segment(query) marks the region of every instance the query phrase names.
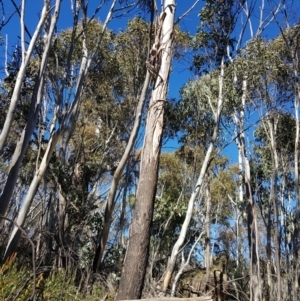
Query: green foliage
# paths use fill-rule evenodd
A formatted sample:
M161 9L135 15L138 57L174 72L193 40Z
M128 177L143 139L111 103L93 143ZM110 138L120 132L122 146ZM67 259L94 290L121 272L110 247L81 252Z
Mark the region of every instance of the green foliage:
M54 272L46 279L43 281L40 300L46 301L57 300L69 301L78 300L83 300L90 301L104 298L107 293L104 285L101 285L101 283L95 283L92 287L91 293L86 294L82 294L74 284L75 279L65 271L61 270L63 271Z
M219 223L227 224L226 220L231 217L233 213L232 210L232 206L230 202L230 197L234 197L237 187L235 179L236 177L237 171L235 167L230 168L226 168L219 170L216 176L211 181L210 186L211 194L213 209L217 210L220 205L222 209L221 212L218 216Z
M134 208L135 204L136 198L135 194L131 194L127 197L127 201L126 199L128 205L132 208Z
M160 164L157 188L157 194L154 207L153 222L151 229L151 252L155 253L158 249L159 251L153 265L153 273L161 276L163 261L166 265L165 259L169 256L169 253L178 235L178 228L181 226L184 219L187 206L187 202L190 192L189 188L191 184L189 181L191 171L182 159L177 153L162 153L160 157Z
M184 176L182 168L183 167L178 157L172 153L162 153L160 159L160 171L159 173L160 185L157 190L160 191L164 194L168 195L168 198L175 200L177 200L183 187L184 181Z
M126 28L116 32L107 30L91 64L81 96L79 113L75 131L69 143L65 163L59 155L61 145L59 141L35 200L36 207L32 208L24 229L28 229L35 243L39 242L40 262L63 266L68 255L67 271L63 269L50 271L50 275L43 275L38 268L36 296L38 300L103 300L108 288L100 280L90 289L93 284L85 283L85 289L79 289L78 281L88 282L89 276L79 278L85 273L89 273L103 220L103 201L113 173L117 166L129 137L137 102L145 76L149 42L153 42L155 28L139 16L129 20ZM210 221L213 225L211 240L220 253L225 253L229 262L227 274L233 279L237 279L238 289L247 291L248 278L245 223L241 222L236 227L236 215L241 214L245 205L237 204L236 213L232 209L236 198L240 169L236 166L229 166L229 159L218 154L226 136L222 130L233 137L232 114L241 108L241 97L246 95L245 126L247 131L247 109L269 113L268 117L260 120L255 132L254 151L250 160L253 194L263 219L269 216L271 225L274 211L269 202L272 165L268 120L276 124L276 140L280 166L278 176L278 200L284 224L279 223L282 249L288 254L290 246L284 246L285 234L292 235L295 222L292 214L295 191L293 168L295 145L295 117L289 113L292 109L291 101L295 95L297 81L293 69L300 69L293 55L298 54L300 31L298 26L283 31L285 38L279 37L273 40L258 38L248 42L246 46L237 53L232 53L233 61L225 60L225 65L222 91L224 102L219 138L205 178L211 197ZM201 23L193 39L179 27L175 26L173 55L181 65L187 51L193 48L196 52L192 69L202 76L195 80L187 82L181 91L181 100L168 100L165 105L164 140L179 134L181 147L173 153L161 153L156 197L151 234L151 253L157 256L153 260L154 277L161 276L186 214L188 200L194 188L215 123L214 117L219 95L219 64L236 43L233 32L238 13L245 1L225 0L208 0L199 15ZM80 23L74 33L72 28L60 31L53 40L46 73L45 102L42 107L45 120L39 120L19 174L18 200L22 198L30 183L38 161L44 153L50 129L49 121L57 104L60 112L57 123L61 123L62 110L71 106L82 55L83 26L86 26L87 49L91 54L103 25L95 20L88 20L86 25ZM123 241L118 240L119 232L120 201L123 190L126 198L125 213L134 210L135 196L134 180L138 177L138 172L132 169L134 158L128 166L129 173L121 178L115 211L111 235L103 264L105 270L111 278L113 289L117 286L121 273L128 231L127 227L131 213L124 217ZM40 38L28 67L15 114L16 118L8 141L0 160L1 175L4 179L14 148L27 119L34 82L44 44ZM12 259L0 268L0 300L27 300L32 294L32 270L24 258L17 262ZM20 65L21 53L17 46L7 67L9 74L1 83L0 116L0 130L3 124ZM192 219L185 242L187 252L204 225L206 194L196 200ZM153 1L137 1L144 11L150 11ZM54 90L62 88L63 100L54 98ZM193 257L191 262L197 264L201 261L201 252ZM12 204L10 215L14 216L19 205ZM89 193L97 186L96 193L92 198L88 198ZM73 46L73 50L68 67L68 54ZM232 262L231 257L240 262L239 266ZM289 208L283 204L286 200L290 201ZM247 90L242 84L247 79ZM205 241L200 241L200 251ZM72 45L72 34L76 39ZM282 263L286 259L282 253ZM130 3L125 0L118 3Z
M207 148L210 142L215 124L215 114L217 110L217 103L218 103L220 87L219 86L219 71L214 71L209 74L203 75L199 78L195 80L187 82L180 92L181 98L176 108L178 117L177 125L180 129L181 133L181 137L180 141L185 144L190 143L194 145L200 145L205 148ZM221 118L223 120L231 117L232 113L232 107L237 102L237 98L233 88L232 90L232 80L229 68L226 68L223 87L224 107ZM222 138L220 134L217 143L219 147L222 143Z
M17 299L19 301L27 300L32 294L31 272L28 265L20 265L15 262L15 258L16 254L8 259L0 268L0 300L11 300L13 297L18 296Z
M161 224L165 222L169 217L173 217L172 218L170 230L174 232L174 223L179 225L183 218L186 207L185 201L186 197L184 192L186 191L186 184L187 170L185 169L184 162L174 153L162 153L160 159L160 163L159 176L157 190L157 198L155 204L154 214L153 221L153 230L152 228L153 235L157 230L159 233L159 228Z
M45 279L43 293L44 298L40 300L65 300L63 301L79 300L94 301L92 300L103 299L106 295L109 300L114 298L113 294L107 291L104 284L100 282L92 284L92 289L90 289L90 293L84 294L78 291L78 287L74 285L75 278L71 276L65 271L59 271L61 272L56 272L49 276L49 278Z
M281 158L280 164L283 164L282 168L283 172L286 168L285 167L293 162L294 151L295 145L295 136L296 132L295 127L295 118L289 113L279 112L267 117L263 120L261 124L254 133L255 141L254 151L256 156L259 158L261 167L264 173L265 177L269 177L272 171L271 148L271 144L268 127L268 119L275 124L275 132L276 150Z
M230 0L208 0L200 12L199 15L201 23L194 38L194 48L198 50L198 52L194 57L194 65L195 71L199 74L209 72L219 66L222 58L226 56L227 51L227 47L233 48L235 42L235 38L232 35L237 19L238 14L242 7L245 0L240 1Z
M181 127L181 131L183 132L182 140L185 141L188 139L205 146L207 145L211 136L213 128L214 122L211 110L210 110L208 102L208 97L211 97L214 92L212 91L207 91L211 85L208 77L209 87L205 87L205 79L201 81L190 82L182 89L181 94L182 99L179 104L179 110L180 114L179 123ZM215 97L212 101L216 101Z

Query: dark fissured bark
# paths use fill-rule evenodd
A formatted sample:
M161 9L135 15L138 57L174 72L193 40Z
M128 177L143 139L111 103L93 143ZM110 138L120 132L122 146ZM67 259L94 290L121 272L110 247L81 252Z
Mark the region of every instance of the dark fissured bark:
M165 0L164 7L164 11L157 21L159 29L156 35L155 42L153 46L153 56L150 57L147 63L148 69L155 81L149 105L144 143L142 150L140 168L140 177L137 190L134 214L131 224L129 242L125 259L117 297L117 300L140 299L142 294L143 287L148 259L150 236L150 229L152 221L154 203L156 192L157 179L160 149L163 126L164 104L166 100L168 83L172 54L172 46L175 6L175 0Z
M157 137L156 142L153 136L156 130L146 130L145 139L141 159L140 174L140 178L137 190L134 214L131 225L129 241L120 284L119 289L118 300L133 299L137 299L141 297L148 257L150 234L150 230L153 213L153 208L156 191L157 177L159 158L161 137ZM156 102L149 110L147 120L147 129L155 129L162 126L163 118L163 103ZM160 112L159 116L156 112Z
M140 179L135 208L135 214L134 214L131 226L129 243L125 260L125 265L122 274L122 278L120 283L119 292L117 299L119 300L132 299L136 299L141 297L148 258L149 248L150 230L153 212L153 206L156 190L156 181L158 165L158 157L157 160L151 160L151 164L146 164ZM150 151L145 150L146 153Z

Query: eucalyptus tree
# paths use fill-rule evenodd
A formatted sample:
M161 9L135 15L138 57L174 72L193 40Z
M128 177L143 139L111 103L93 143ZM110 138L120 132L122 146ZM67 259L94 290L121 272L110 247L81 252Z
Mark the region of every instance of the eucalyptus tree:
M200 169L206 153L198 146L192 147L186 144L173 153L161 153L156 201L154 208L153 224L151 230L151 244L150 255L149 280L159 281L162 276L167 264L167 260L170 251L176 241L179 229L185 218L186 208ZM205 197L201 197L197 202L194 211L194 215L189 227L185 240L186 248L182 249L183 256L188 256L193 244L198 247L202 241L199 241L195 244L197 237L202 231L203 226L210 228L212 220L223 223L230 215L226 205L227 198L221 197L221 192L222 188L218 187L218 176L221 176L224 181L224 187L229 188L230 179L222 176L222 169L227 167L228 160L215 154L214 155L208 172L210 180L207 184L208 188L212 189L211 194L212 201L210 205L211 209L208 214L204 213L206 209ZM197 266L202 265L197 258L191 253L189 265ZM207 224L204 219L210 220ZM230 188L227 193L232 193Z
M157 17L157 31L155 35L154 43L150 51L150 56L147 62L147 68L153 80L153 86L147 117L144 141L142 149L140 165L140 175L136 195L135 209L131 224L129 240L117 298L118 300L127 299L135 299L141 297L145 275L149 251L150 233L156 189L159 159L164 119L164 103L166 102L169 76L172 58L172 47L174 32L174 21L176 4L176 0L164 0L162 11Z
M139 18L130 21L126 30L116 34L109 30L104 35L101 48L97 52L89 70L82 93L80 111L72 137L64 151L60 148L63 144L58 142L58 146L51 158L50 163L44 178L44 184L39 191L48 200L47 193L52 195L47 202L41 202L39 198L35 198L34 206L43 203L44 209L40 215L43 221L42 236L40 247L41 252L46 254L44 263L49 266L51 258L60 269L64 260L68 258L68 263L63 267L73 270L72 257L78 256L78 266L90 273L91 263L95 254L101 235L102 213L105 202L106 194L103 187L107 187L111 183L113 174L117 169L132 127L132 116L135 112L136 102L136 93L140 92L140 79L145 71L142 67L146 58L148 37L143 34L147 31L147 23ZM72 31L68 29L61 32L57 39L54 53L58 55L49 57L52 64L58 58L63 65L66 48L70 43ZM94 35L101 29L102 25L96 21L91 21L87 31L89 36L88 45L92 44ZM75 66L80 57L80 44L76 42L72 61ZM122 180L118 188L118 192L131 183ZM140 61L136 59L133 49L141 52ZM55 250L50 258L49 244ZM34 227L28 220L25 226ZM139 48L133 43L139 39ZM76 77L75 69L72 76ZM66 152L66 158L61 155ZM51 194L53 189L57 193ZM50 214L52 219L48 221ZM47 188L43 191L45 184Z
M247 89L247 78L245 77L242 82L242 93L241 97L242 103L234 113L233 118L236 125L236 136L237 134L236 142L239 156L240 176L240 180L245 179L239 184L245 186L247 205L248 238L250 259L250 300L261 300L261 293L260 270L259 264L258 243L257 213L256 212L255 204L252 193L251 182L251 172L248 153L245 142L245 135L244 124L245 112ZM243 186L240 186L239 202L243 204Z
M247 72L247 89L246 98L255 104L256 108L260 108L261 123L264 128L270 144L270 153L269 162L274 161L268 167L274 173L266 178L270 185L269 188L268 216L266 226L267 239L266 250L268 259L267 264L267 291L271 299L275 297L274 291L275 287L272 277L272 263L271 258L273 257L272 246L274 242L276 261L275 261L277 277L276 285L277 287L276 297L281 300L281 292L286 293L283 289L281 283L283 279L280 273L281 269L281 234L283 230L282 223L285 218L283 213L285 209L284 201L287 197L283 195L281 185L285 186L290 175L287 167L290 163L283 164L286 160L283 155L285 147L280 141L281 137L284 137L283 133L279 134L283 115L292 110L293 105L291 100L295 95L292 78L294 75L290 68L289 57L282 38L280 37L270 41L261 38L254 40L245 47L244 67L239 66L242 73ZM293 138L288 145L295 142ZM279 142L280 147L276 146ZM282 163L282 169L279 167Z
M262 71L262 66L258 63L257 58L259 46L256 49L255 46L263 42L260 36L273 19L272 15L265 16L264 3L262 3L258 25L255 34L252 23L250 10L246 4L243 9L249 23L250 35L250 39L244 49L240 49L238 54L234 60L229 56L230 61L233 69L233 97L235 98L234 111L232 115L232 119L235 125L235 140L238 151L238 157L240 172L239 200L239 204L244 204L243 190L246 192L248 223L248 236L250 260L250 300L261 300L262 296L262 290L260 278L260 267L258 247L258 227L256 207L251 185L251 172L249 152L246 143L245 117L247 109L251 109L251 105L249 105L249 100L253 101L256 96L256 88L262 85L260 81L266 70ZM274 12L275 15L280 6L280 3ZM258 57L263 59L263 55Z
M225 63L227 48L232 46L233 40L231 36L234 29L237 16L243 3L236 3L232 1L219 2L207 1L205 7L200 11L201 25L197 36L195 45L201 52L195 56L195 69L202 71L212 71L218 74L213 78L211 74L203 76L199 81L191 84L191 93L197 99L199 108L204 102L209 110L213 121L212 132L200 173L189 201L185 219L178 238L174 246L170 257L169 258L167 267L163 282L162 289L164 293L166 293L175 267L177 256L185 238L192 215L194 203L202 188L204 180L219 133L219 127L224 100L224 95L223 91L225 71ZM186 93L190 92L187 85Z
M298 79L299 75L299 45L300 33L299 20L295 20L290 12L292 7L285 3L282 8L281 14L276 15L275 19L280 31L280 36L277 41L280 46L279 56L289 74L289 79L292 85L294 100L294 110L296 130L295 134L294 155L294 169L295 193L295 200L296 204L295 213L295 222L299 217L300 204L299 175L299 144L300 138L299 133L300 129L299 110L300 102L299 104L300 91L300 87ZM299 246L299 227L298 223L294 223L293 244L293 261L294 279L293 300L297 300L298 296L299 283L297 280L299 277L299 256L298 252ZM280 18L283 18L284 22L281 22ZM292 9L300 9L295 7Z
M294 153L294 172L293 177L295 185L295 202L294 215L295 217L293 227L294 228L292 245L293 247L292 261L293 279L294 283L289 285L290 288L289 293L295 301L298 297L299 284L297 280L299 276L298 250L299 228L297 221L297 217L299 210L299 94L299 83L297 79L299 75L298 73L299 67L299 33L298 18L295 18L293 11L298 10L297 4L291 3L283 3L279 11L274 2L269 1L273 18L278 26L280 33L278 37L269 43L269 48L272 53L272 59L271 63L277 62L274 66L271 83L276 83L275 89L282 93L282 98L290 105L289 109L295 115L295 126ZM278 150L276 146L276 134L273 135L269 132L270 137L272 137L273 148L272 148L274 164L272 167L277 174L276 170ZM276 113L271 112L269 125L270 130L274 132L276 129L275 125L279 122L275 117ZM279 284L278 282L278 290L280 295ZM293 102L289 99L293 97ZM277 293L278 301L280 298ZM271 95L271 99L275 96ZM275 174L272 178L276 178Z
M10 104L2 130L0 136L0 152L4 149L6 140L10 131L12 123L14 119L14 114L20 94L25 74L27 68L36 44L41 32L47 21L47 18L49 21L50 1L48 0L44 1L43 7L39 21L37 25L34 33L31 39L27 49L26 48L25 34L26 30L25 17L26 1L25 0L21 1L20 16L21 46L22 60L18 73L11 98ZM55 5L55 12L52 18L52 25L53 29L47 33L48 37L48 43L43 60L45 65L47 59L49 48L49 43L52 39L53 33L58 17L60 11L60 7L61 1L57 1ZM6 210L1 210L1 213L4 214ZM40 69L43 70L44 66Z
M101 46L106 30L108 24L112 18L117 5L117 0L111 2L111 5L105 21L97 34L93 33L93 43L88 44L89 35L88 30L90 22L88 19L87 11L88 7L84 2L78 3L71 7L73 16L73 26L71 32L71 42L68 46L66 53L67 60L62 65L62 61L55 60L56 65L49 74L49 80L52 86L52 90L54 97L54 108L51 121L49 125L49 138L40 164L36 171L18 216L17 223L22 226L26 218L26 216L39 185L44 176L53 152L59 140L61 139L61 159L65 158L66 148L74 130L79 111L84 83L92 62ZM10 254L17 244L19 237L19 230L15 228L11 236L6 253L6 258ZM81 41L81 48L82 52L77 65L74 66L72 61L75 49L75 43L79 38ZM39 85L36 92L40 99L46 93L43 89L43 85ZM80 31L78 24L80 14L82 17L82 26ZM54 41L50 38L47 45L51 46ZM92 18L98 12L102 5L100 4ZM59 18L57 12L52 19ZM57 10L61 1L57 1ZM43 71L41 77L46 75ZM75 73L77 77L72 77ZM26 50L22 48L23 53ZM45 67L44 59L42 61ZM54 23L51 24L55 28ZM27 63L27 55L25 61Z
M121 138L125 131L124 125L119 116L130 110L130 105L127 100L122 101L122 106L118 104L123 84L122 75L114 46L115 34L108 29L102 39L101 48L97 51L89 69L82 92L80 109L72 137L65 136L59 144L57 150L53 154L45 177L50 186L54 185L57 189L57 194L52 197L58 201L56 219L59 226L56 235L59 239L56 243L57 253L61 253L59 257L69 257L73 254L80 254L79 259L84 261L81 266L90 267L90 261L95 247L94 236L101 222L101 212L96 208L101 206L101 201L94 194L94 190L90 187L97 187L97 190L101 190L101 185L107 185L110 180L110 175L116 167L121 152L123 147ZM56 49L57 57L63 61L64 54L67 50L63 46L68 45L72 37L72 30L64 30L59 36L56 43ZM92 47L95 35L102 29L102 25L97 21L91 21L87 30L88 38L88 46ZM80 44L76 42L74 50L73 65L80 60ZM71 75L76 79L76 68ZM84 245L90 246L84 249Z
M292 229L291 224L294 207L291 203L291 196L295 194L295 188L293 182L293 174L291 167L294 149L295 129L295 122L294 117L290 113L278 110L273 112L264 117L260 125L255 132L256 142L255 140L254 156L252 164L255 178L253 180L254 194L261 212L262 219L266 228L266 254L268 262L271 258L280 259L280 271L277 270L278 263L275 260L276 279L269 273L267 264L267 279L265 280L267 289L267 298L273 300L278 292L273 288L279 287L278 282L281 284L281 296L286 299L291 296L293 279L292 266ZM285 275L285 271L291 272Z
M194 162L199 159L194 156L195 160L185 155L190 155L188 151L184 154L183 151L176 151L173 153L162 153L160 157L160 162L157 187L156 200L154 206L154 212L151 230L151 242L149 256L149 266L147 274L148 278L148 282L152 284L153 280L157 281L163 274L166 266L166 258L168 257L169 251L175 241L177 228L182 224L186 207L187 198L192 188L190 180L194 177Z
M134 116L134 123L131 125L132 119L129 114L125 122L128 134L121 138L127 143L124 152L114 173L110 189L108 193L107 200L105 207L103 229L100 236L100 240L94 260L94 270L97 270L101 264L109 233L113 209L116 202L116 193L119 183L123 176L123 170L127 164L127 173L130 172L130 161L135 155L130 153L136 141L143 114L143 108L145 103L149 97L149 85L151 82L151 72L153 72L147 60L151 57L150 51L155 52L150 46L155 37L157 24L153 23L154 12L152 9L150 24L138 18L129 21L127 30L117 35L116 42L119 55L116 56L120 62L120 67L124 74L126 74L124 80L128 82L124 83L123 98L127 98L133 101L139 99L135 112L130 113ZM174 54L177 59L182 53L183 49L189 42L189 36L185 33L177 26L175 29L173 38ZM176 129L171 129L169 122L174 116L173 110L175 106L171 101L166 104L167 117L167 123L164 127L165 131L165 135L168 139ZM147 65L151 70L147 70ZM126 199L125 194L122 199ZM123 213L125 206L123 204ZM124 192L128 189L125 187Z
M242 100L242 104L236 103L233 119L236 126L236 142L238 147L241 179L240 183L249 187L246 191L246 196L254 209L252 216L257 220L259 215L255 208L255 201L260 207L262 198L269 198L268 205L268 215L261 211L266 227L266 255L268 259L266 263L267 268L267 279L265 283L267 298L273 299L275 298L282 299L282 293L286 293L283 289L282 281L281 248L281 237L283 229L281 225L284 221L284 201L287 197L283 195L281 186L286 187L287 180L290 176L287 167L283 165L284 176L279 166L285 161L283 154L284 146L279 147L275 145L280 142L279 126L282 114L291 110L292 105L291 98L295 96L292 83L293 73L290 69L289 57L283 41L280 37L269 41L258 35L242 49L234 60L231 59L234 77L234 97ZM273 163L267 167L272 170L273 174L269 174L265 181L269 181L268 188L264 185L259 190L260 184L254 182L253 177L259 177L260 172L252 161L246 146L246 114L253 114L254 111L258 112L259 121L263 125L270 144L269 155L269 163L273 157ZM259 267L254 265L251 271L258 271L255 275L260 276ZM276 270L277 275L276 282L272 278L272 268ZM240 185L240 202L243 202L243 189ZM252 254L258 256L258 247L252 250ZM252 293L251 297L256 298L255 290L251 289ZM258 245L258 236L255 234L256 245ZM274 255L276 259L274 267L272 267ZM257 281L254 279L254 286ZM259 265L258 260L254 258Z
M128 82L124 86L123 96L124 98L139 99L135 112L133 112L135 118L133 126L127 121L131 119L129 115L126 119L128 124L127 128L132 128L127 137L123 137L127 142L126 147L118 165L114 173L111 186L108 195L105 208L103 228L100 235L100 241L98 245L94 260L94 272L99 269L103 256L109 233L118 184L122 176L123 171L129 159L130 154L136 142L137 137L141 122L143 108L147 97L148 88L150 83L150 73L147 71L145 75L145 63L149 49L148 45L151 39L151 27L145 22L138 18L130 21L126 32L119 34L118 39L120 54L119 58L122 62L121 67L124 68L124 74ZM141 81L144 76L144 82L142 87L141 85Z
M50 27L45 31L44 40L45 46L41 60L39 65L39 69L35 77L35 85L33 89L28 121L16 146L12 160L10 170L7 179L7 184L4 189L0 201L0 214L5 215L9 203L18 175L18 171L29 142L31 136L34 130L39 113L42 100L42 92L44 88L45 78L45 73L51 44L54 32L59 15L61 1L56 1L55 10L52 17ZM36 34L32 40L26 55L25 53L24 28L24 23L21 28L22 36L22 61L14 87L14 90L7 116L4 123L0 138L2 145L0 148L2 150L12 124L15 110L20 93L27 66L40 31L43 24L47 15L47 12L50 8L50 2L46 0L41 20L41 24L38 25ZM22 12L24 14L25 7L24 9L25 2L23 1Z
M282 288L281 268L280 235L279 210L280 203L278 197L279 193L278 188L280 180L279 177L280 172L279 167L279 155L281 151L283 151L284 146L279 148L281 135L279 132L279 126L278 126L281 115L284 111L283 106L287 105L290 100L287 90L289 89L288 85L282 83L286 78L277 74L276 70L271 71L268 76L269 69L276 67L276 60L273 59L273 67L271 63L262 64L266 71L264 73L264 84L266 88L259 92L262 96L262 102L265 102L265 118L261 123L264 127L267 134L270 145L271 165L272 174L270 176L269 214L267 232L267 246L268 260L271 260L271 241L270 237L271 227L274 229L274 234L273 238L275 250L275 260L277 279L277 296L278 300L281 300ZM270 220L271 210L273 213L273 223L271 224ZM264 55L265 60L267 58L266 51ZM280 112L278 115L277 111Z

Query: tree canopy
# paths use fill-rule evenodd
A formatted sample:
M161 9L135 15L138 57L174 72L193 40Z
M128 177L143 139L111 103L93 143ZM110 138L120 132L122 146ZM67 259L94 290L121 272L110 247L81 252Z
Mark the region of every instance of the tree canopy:
M299 72L299 44L300 30L297 4L279 1L223 0L196 1L189 4L173 0L155 1L101 1L97 4L82 0L69 2L44 0L35 7L25 1L4 3L0 0L0 55L2 59L0 81L0 300L55 300L138 299L142 297L208 295L219 300L261 301L266 300L298 300L299 292L300 195L299 180L299 103L300 95Z

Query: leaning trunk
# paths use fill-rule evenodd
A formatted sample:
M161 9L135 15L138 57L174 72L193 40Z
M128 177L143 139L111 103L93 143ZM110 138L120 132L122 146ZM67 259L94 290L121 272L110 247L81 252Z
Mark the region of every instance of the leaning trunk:
M163 126L164 110L164 105L167 95L168 80L172 57L172 45L174 25L175 0L166 0L164 4L164 11L159 18L160 25L157 34L155 43L151 52L153 56L148 62L148 70L155 79L155 83L151 97L148 111L144 142L142 150L140 166L140 177L137 190L134 215L132 219L129 241L117 298L117 300L137 299L141 298L149 251L150 235L150 229L152 220L154 203L156 193L159 159ZM159 67L155 70L157 63Z
M57 142L59 137L58 135L54 135L50 140L46 151L40 166L36 172L23 203L18 215L16 222L18 226L22 227L25 221L34 197L39 185L43 178L50 160L52 153ZM10 237L5 253L4 257L4 261L12 255L15 250L19 240L21 233L18 227L15 226Z
M7 179L3 192L0 198L0 215L5 215L15 186L17 181L20 167L31 137L36 126L37 121L40 110L41 103L43 96L44 85L45 77L45 72L48 60L49 53L52 39L58 18L60 9L60 5L61 1L57 1L55 11L52 18L51 23L50 29L45 42L45 46L38 74L35 80L35 85L32 97L31 102L30 110L27 123L24 129L15 149Z
M22 63L19 70L11 99L10 105L7 114L0 136L0 153L4 149L5 143L11 129L11 126L13 122L16 109L17 103L20 97L21 90L23 82L30 59L38 38L48 15L49 11L50 1L44 1L44 5L43 9L41 13L41 17L33 35L29 44L28 48L25 53L24 44L22 51ZM24 15L25 5L22 10L21 26L21 31L25 30L24 24L22 21L24 21ZM22 44L26 43L22 38ZM59 10L55 13L59 14ZM61 1L58 2L59 6Z
M94 258L93 269L95 273L98 269L99 270L101 262L103 258L104 251L108 237L111 223L111 219L115 203L115 198L119 182L126 164L127 163L132 149L136 141L136 139L140 126L142 113L147 94L147 92L150 80L150 74L148 71L147 73L144 84L140 97L136 112L135 120L133 128L131 132L129 140L123 155L119 164L114 174L107 200L104 217L104 223L103 228L100 235L100 242L97 248L96 253Z
M222 59L219 80L219 92L217 109L214 113L214 120L215 124L214 126L212 138L206 153L196 185L192 193L189 201L185 219L182 226L179 236L176 242L173 247L171 255L169 259L163 281L163 285L162 290L165 295L170 283L175 266L178 253L184 242L188 229L189 224L192 217L194 203L202 187L205 175L210 162L212 153L218 136L220 119L223 102L223 89L224 67L224 59Z
M53 152L59 139L66 136L67 138L72 136L79 111L81 95L84 87L84 83L92 60L100 46L108 24L111 19L114 8L117 0L114 0L108 13L101 32L98 37L92 53L89 53L86 43L86 27L82 33L82 56L73 101L69 109L62 113L60 109L61 105L63 102L63 91L66 86L64 80L59 92L55 95L57 98L56 106L50 130L51 135L43 158L41 163L35 174L23 203L22 207L18 214L16 223L21 227L24 223L36 192L42 179L46 171ZM4 257L4 260L10 256L15 250L19 240L20 232L18 228L14 227L7 246ZM84 8L82 11L84 21L86 19L86 11ZM60 4L61 0L56 0L56 8ZM55 130L58 122L59 127ZM84 6L84 1L82 1L82 5ZM72 55L72 50L69 54ZM75 21L74 26L77 24Z

